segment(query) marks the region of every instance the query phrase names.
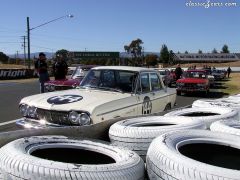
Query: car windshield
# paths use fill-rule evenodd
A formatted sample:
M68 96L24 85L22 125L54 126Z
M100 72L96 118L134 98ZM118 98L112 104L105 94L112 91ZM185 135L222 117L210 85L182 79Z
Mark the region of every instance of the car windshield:
M159 71L160 75L166 75L166 71L165 70L161 70Z
M205 79L206 77L206 73L201 71L187 71L186 73L185 71L184 77L187 78L197 78L200 79L198 78Z
M73 79L78 78L83 78L91 68L92 67L80 67L76 68L76 69L72 75L72 77Z
M138 74L137 72L120 70L110 70L108 69L94 70L92 68L86 76L81 83L80 88L91 88L105 90L112 91L125 92L130 93L134 91L136 82L136 78Z

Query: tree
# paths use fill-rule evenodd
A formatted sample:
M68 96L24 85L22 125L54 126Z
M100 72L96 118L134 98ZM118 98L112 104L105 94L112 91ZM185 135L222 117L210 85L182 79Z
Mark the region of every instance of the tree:
M199 49L198 52L198 54L202 54L203 53L202 50Z
M142 60L142 53L143 47L141 46L143 43L143 41L142 40L138 38L138 39L132 41L129 45L125 45L124 48L124 49L127 53L131 53L133 58L134 58L134 64L136 65L143 64L143 62L139 63L141 62L138 62L138 60Z
M56 55L62 55L66 60L68 57L68 53L70 52L64 49L60 49L62 50L58 50L56 53Z
M225 44L222 48L221 54L222 53L230 53L229 49L228 51L228 46Z
M185 54L189 54L188 51L185 51Z
M167 64L169 63L169 52L167 46L164 44L163 44L161 49L160 52L160 62Z
M149 54L145 56L146 65L149 67L150 66L155 66L157 64L157 60L158 56L154 54Z
M215 54L219 52L214 48L212 51L212 53L214 53Z
M171 49L169 52L169 64L175 64L174 53Z
M9 58L7 55L2 52L0 52L0 61L3 63L7 63Z

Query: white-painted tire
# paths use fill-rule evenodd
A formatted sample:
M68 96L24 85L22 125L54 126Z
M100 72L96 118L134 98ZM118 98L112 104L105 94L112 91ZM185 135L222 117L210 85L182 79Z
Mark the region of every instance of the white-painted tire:
M221 132L231 134L240 136L240 121L234 120L220 120L215 122L210 126L210 130L213 131Z
M147 169L148 175L150 180L169 180L167 179L176 180L240 180L240 174L239 165L237 170L223 163L223 157L219 155L214 156L215 150L210 147L216 146L220 149L229 148L233 147L236 151L240 151L240 137L234 136L232 135L204 130L193 130L189 131L181 131L169 133L165 134L154 139L150 146L148 150L146 159ZM212 155L209 159L216 158L218 162L214 164L211 159L208 163L199 158L204 158L208 153ZM192 156L184 153L180 148L186 148L189 152L187 153L197 153ZM196 148L193 152L191 147L197 145L201 148ZM233 157L237 160L240 157ZM233 159L227 159L228 162ZM221 166L217 163L222 163ZM201 147L202 145L207 147Z
M89 140L75 140L57 136L36 136L34 137L24 138L13 141L4 146L0 150L0 167L13 179L29 179L34 180L41 179L74 179L103 180L108 179L127 180L131 179L142 180L144 179L144 161L134 152L122 149L100 142ZM45 159L31 155L33 152L45 150L49 151L51 148L56 148L60 150L60 148L78 149L79 150L89 151L107 156L114 160L114 163L94 164L83 164L63 162ZM89 158L93 159L97 160L95 156ZM65 156L70 156L70 154L65 154Z
M150 144L154 138L167 132L188 129L206 129L204 122L196 120L186 117L175 117L153 116L145 116L147 117L142 117L123 120L116 123L111 126L109 130L109 135L112 145L123 147L135 151L139 155L145 160L146 153L148 148Z
M189 116L194 119L203 121L205 122L208 129L213 122L223 119L238 119L238 112L235 110L230 108L214 107L206 107L208 108L202 107L193 107L191 108L186 108L173 111L170 112L164 115L165 116ZM201 115L202 113L202 117ZM208 114L210 115L207 115Z
M238 111L239 113L240 111L240 101L239 103L238 98L221 98L217 99L200 99L193 102L192 107L225 107L234 109Z

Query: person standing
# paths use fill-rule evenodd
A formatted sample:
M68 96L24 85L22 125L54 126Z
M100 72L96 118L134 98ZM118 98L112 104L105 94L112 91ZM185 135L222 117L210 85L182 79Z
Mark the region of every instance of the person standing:
M227 75L229 79L230 74L232 70L231 71L230 65L227 70Z
M40 54L39 52L39 57L35 63L35 69L38 74L40 85L40 93L44 93L44 83L49 80L48 68L46 60L46 56L42 51Z
M176 81L181 78L181 76L183 72L180 66L180 64L178 64L176 70L175 68Z
M53 71L55 79L55 80L59 80L66 79L67 72L68 70L68 66L63 56L61 55L57 55L57 60L53 65Z

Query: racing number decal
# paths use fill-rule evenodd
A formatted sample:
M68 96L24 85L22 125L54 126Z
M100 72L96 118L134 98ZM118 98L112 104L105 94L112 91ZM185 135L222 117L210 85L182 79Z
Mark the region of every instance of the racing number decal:
M61 96L54 96L48 99L47 102L51 104L64 104L73 103L79 101L83 99L83 97L78 95L63 95Z
M142 114L151 114L152 108L152 103L149 97L147 96L145 97L144 98L142 108Z

